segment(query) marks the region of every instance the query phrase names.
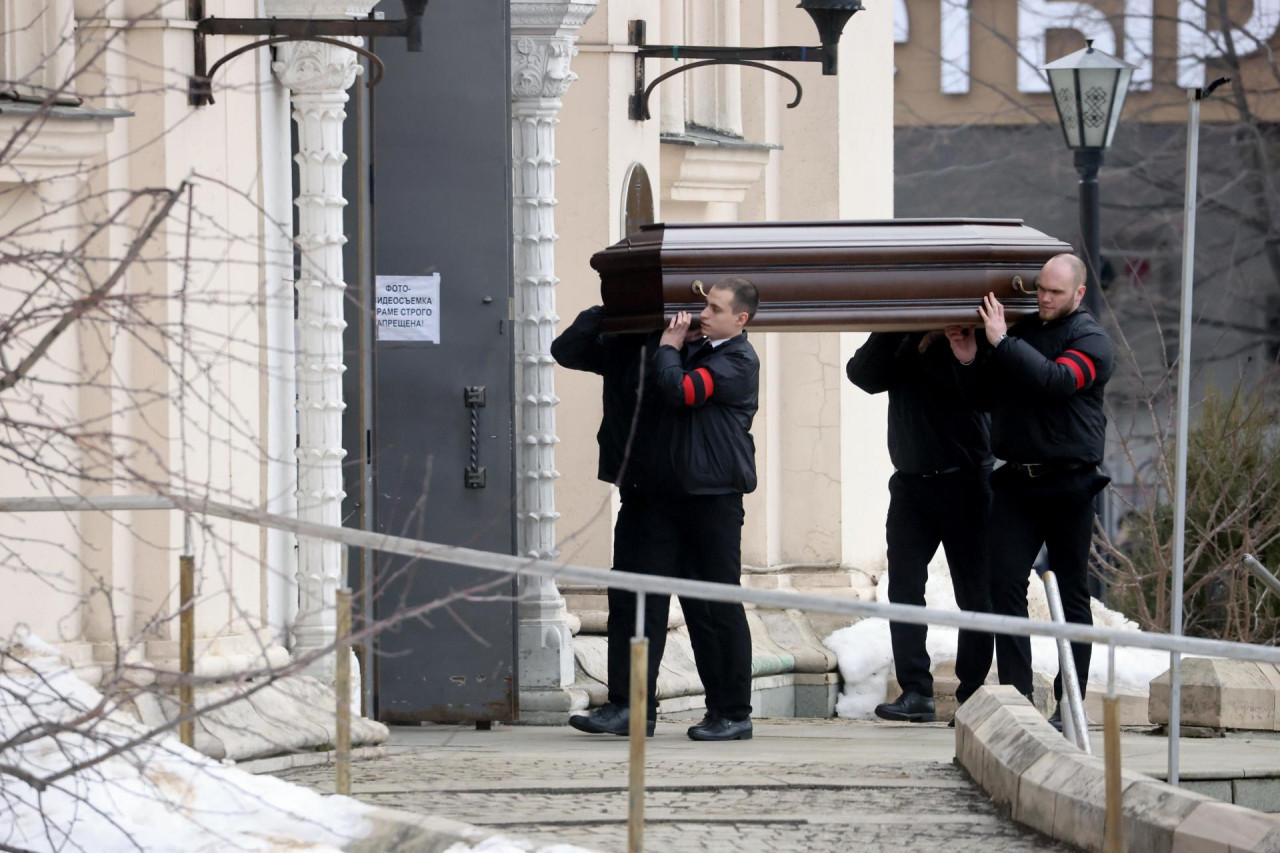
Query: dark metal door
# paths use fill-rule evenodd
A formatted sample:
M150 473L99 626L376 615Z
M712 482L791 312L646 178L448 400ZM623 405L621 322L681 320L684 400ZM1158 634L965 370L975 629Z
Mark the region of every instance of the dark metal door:
M374 346L374 402L375 530L507 554L514 553L513 347L510 320L512 234L507 4L504 0L432 0L424 20L424 51L409 55L400 40L378 40L374 50L386 63L385 79L373 90L372 148L377 340ZM375 571L374 618L402 620L378 636L375 660L377 717L388 722L513 720L516 714L516 586L513 578L444 564L378 555ZM399 2L382 4L389 18L402 15Z

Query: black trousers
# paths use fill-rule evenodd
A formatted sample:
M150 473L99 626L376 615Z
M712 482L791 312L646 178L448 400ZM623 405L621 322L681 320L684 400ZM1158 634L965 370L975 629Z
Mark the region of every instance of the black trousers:
M981 468L933 476L894 474L889 481L890 501L886 525L888 552L889 598L892 603L924 605L928 565L941 543L946 555L957 603L961 609L988 613L990 607L985 545L991 497L987 470ZM903 691L932 697L934 688L926 646L927 626L890 622L890 631L897 679ZM971 631L959 631L956 668L959 684L957 699L964 702L985 680L992 664L993 635Z
M625 492L615 528L614 569L643 574L677 577L739 585L741 570L741 532L744 516L741 495L651 496ZM733 721L749 718L752 662L750 633L742 604L704 601L680 597L699 676L704 684L707 710ZM630 641L635 632L636 596L628 591L609 589L608 650L609 702L627 706L630 698ZM648 682L651 715L656 712L656 680L666 641L670 595L645 594L644 626L649 643Z
M993 502L989 547L991 559L991 596L994 613L1027 617L1027 594L1032 564L1042 544L1046 547L1049 567L1057 579L1066 621L1092 625L1088 579L1088 564L1094 517L1093 497L1108 480L1092 468L1033 477L1005 466L992 474ZM998 634L995 644L1000 683L1012 685L1029 698L1032 693L1032 662L1030 638ZM1082 696L1087 682L1091 657L1091 644L1074 642L1071 647ZM1061 672L1054 680L1054 698L1062 698Z

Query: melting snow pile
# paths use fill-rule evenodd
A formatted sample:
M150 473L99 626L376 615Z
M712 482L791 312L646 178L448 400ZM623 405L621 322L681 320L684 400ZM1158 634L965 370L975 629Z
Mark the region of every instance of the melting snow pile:
M877 618L869 618L831 634L823 643L837 655L844 686L837 708L838 716L857 719L873 719L875 705L897 697L887 696L888 681L893 674L893 660L888 621ZM1145 649L1116 648L1116 686L1146 693L1151 680L1169 669L1169 653ZM958 610L942 552L930 565L926 591L926 605L931 608ZM953 627L929 626L927 638L927 648L933 669L945 662L955 662L958 632ZM1032 637L1033 669L1052 678L1057 673L1058 655L1055 640L1047 637ZM1090 690L1105 690L1108 678L1108 651L1105 645L1094 644L1089 680ZM1137 626L1117 612L1109 610L1096 600L1091 600L1094 625L1121 630L1138 631ZM1043 584L1032 576L1029 586L1028 605L1030 618L1049 621L1049 614ZM876 590L876 601L888 602L888 580L886 571L881 577Z
M77 677L60 657L58 651L31 634L23 634L6 650L0 681L0 849L48 851L223 853L227 851L289 851L293 853L330 853L372 833L371 807L346 797L327 796L270 776L257 776L220 763L182 745L173 734L150 737L147 729L114 710L112 702ZM493 836L472 847L456 843L451 852L514 853L533 849L529 844ZM573 853L580 849L557 844L539 853Z

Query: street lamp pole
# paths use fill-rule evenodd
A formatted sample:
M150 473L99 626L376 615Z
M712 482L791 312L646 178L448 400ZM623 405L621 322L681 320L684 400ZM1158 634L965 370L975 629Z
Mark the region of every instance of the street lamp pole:
M1100 317L1101 305L1100 280L1101 261L1100 250L1100 198L1098 180L1099 169L1104 160L1104 150L1100 148L1081 148L1074 152L1075 167L1079 177L1079 220L1083 251L1087 269L1086 290L1084 300L1086 309L1096 317Z
M1120 117L1134 66L1096 49L1089 39L1085 48L1042 67L1048 77L1067 147L1073 151L1075 165L1079 178L1079 215L1083 254L1087 269L1085 308L1096 317L1100 316L1102 302L1100 290L1100 203L1097 177Z

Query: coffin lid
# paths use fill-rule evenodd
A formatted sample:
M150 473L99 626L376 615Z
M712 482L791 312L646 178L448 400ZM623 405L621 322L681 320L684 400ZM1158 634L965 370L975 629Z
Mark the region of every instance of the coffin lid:
M658 328L673 311L702 309L695 282L706 288L727 275L751 279L761 294L761 308L751 327L794 330L925 329L953 323L973 324L982 295L993 290L1014 318L1036 311L1032 283L1042 264L1054 255L1071 251L1070 246L1012 219L920 219L738 223L655 223L594 254L590 263L600 274L608 329L637 331Z

